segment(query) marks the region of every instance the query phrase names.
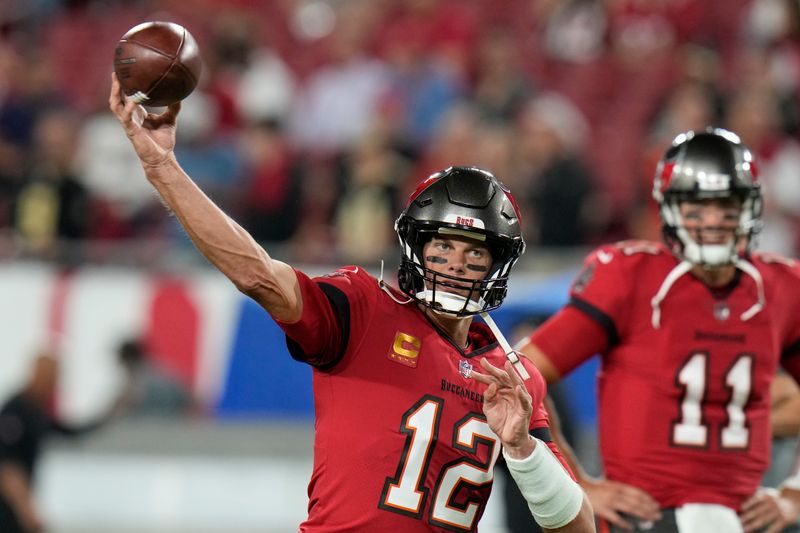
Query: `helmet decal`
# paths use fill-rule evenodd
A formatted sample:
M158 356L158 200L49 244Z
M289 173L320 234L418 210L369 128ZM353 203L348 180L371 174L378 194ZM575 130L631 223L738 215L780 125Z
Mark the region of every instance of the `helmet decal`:
M455 225L459 225L478 228L479 229L485 229L485 224L480 218L476 218L472 217L459 215L455 213L449 213L444 216L444 221Z

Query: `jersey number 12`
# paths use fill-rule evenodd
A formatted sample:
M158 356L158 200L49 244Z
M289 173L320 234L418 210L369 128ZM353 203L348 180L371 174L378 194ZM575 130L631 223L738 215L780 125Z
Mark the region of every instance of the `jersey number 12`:
M451 501L462 484L478 487L492 483L494 465L500 451L500 444L482 416L470 413L456 423L452 435L447 436L448 440L452 439L452 446L465 452L464 458L445 464L437 478L432 493L433 501L428 519L431 524L452 529L469 531L473 529L476 520L480 515L482 503L469 501L463 506ZM443 399L426 395L403 415L401 431L406 434L406 443L395 476L386 480L379 505L381 509L421 519L426 501L431 491L426 485L427 471L437 443ZM476 454L479 443L488 447L488 457L484 463L468 458Z

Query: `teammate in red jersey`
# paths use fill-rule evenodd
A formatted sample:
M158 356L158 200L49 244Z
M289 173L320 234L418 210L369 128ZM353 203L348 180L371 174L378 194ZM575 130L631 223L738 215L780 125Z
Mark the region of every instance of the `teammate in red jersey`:
M546 386L533 365L502 349L486 325L471 322L474 315L499 307L505 296L509 272L524 249L516 206L509 192L490 174L476 168L455 167L436 174L420 186L395 224L403 249L398 291L353 265L314 280L281 261L274 260L239 226L212 203L181 169L173 154L178 103L159 115L147 114L141 106L125 101L116 78L112 78L110 105L135 148L150 182L175 214L199 250L243 292L260 304L285 331L292 356L313 366L316 421L314 467L309 488L309 512L301 532L372 532L475 531L490 493L495 462L502 450L536 520L549 530L585 532L594 530L591 509L583 493L554 453L541 403ZM532 377L524 385L507 356ZM475 370L479 361L485 373Z
M601 354L598 419L601 453L606 480L592 480L572 464L599 517L606 520L612 531L635 528L656 532L767 531L775 533L798 517L800 492L786 487L778 497L754 496L770 459L770 384L780 364L800 380L800 268L791 260L750 251L760 221L761 195L751 154L733 133L720 129L679 135L660 161L653 188L664 226L665 242L625 242L601 247L590 254L572 287L570 303L539 328L518 348L539 367L547 382L554 382L597 353Z

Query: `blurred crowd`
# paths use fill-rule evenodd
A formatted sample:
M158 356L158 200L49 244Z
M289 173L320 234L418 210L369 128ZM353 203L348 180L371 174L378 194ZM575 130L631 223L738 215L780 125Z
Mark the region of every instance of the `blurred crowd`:
M535 246L570 247L621 238L659 238L659 221L649 194L655 162L676 133L713 124L735 130L758 155L767 206L760 248L796 257L800 241L800 109L800 3L796 0L246 0L14 0L0 3L0 257L34 257L63 262L105 259L102 250L143 242L152 254L187 241L148 186L131 148L106 104L116 41L132 26L147 20L169 20L185 25L198 41L205 64L200 86L183 104L177 157L201 187L259 240L277 244L294 262L376 262L395 246L392 222L411 190L429 173L449 165L479 165L492 171L511 187L521 204L527 241Z

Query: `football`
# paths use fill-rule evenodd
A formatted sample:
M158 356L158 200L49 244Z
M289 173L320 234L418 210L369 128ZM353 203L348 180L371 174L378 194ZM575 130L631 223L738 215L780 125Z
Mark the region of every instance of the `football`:
M202 62L197 44L192 35L181 25L169 22L152 21L137 25L122 36L116 48L114 58L114 70L125 94L145 106L166 106L186 98L196 88L202 69Z

